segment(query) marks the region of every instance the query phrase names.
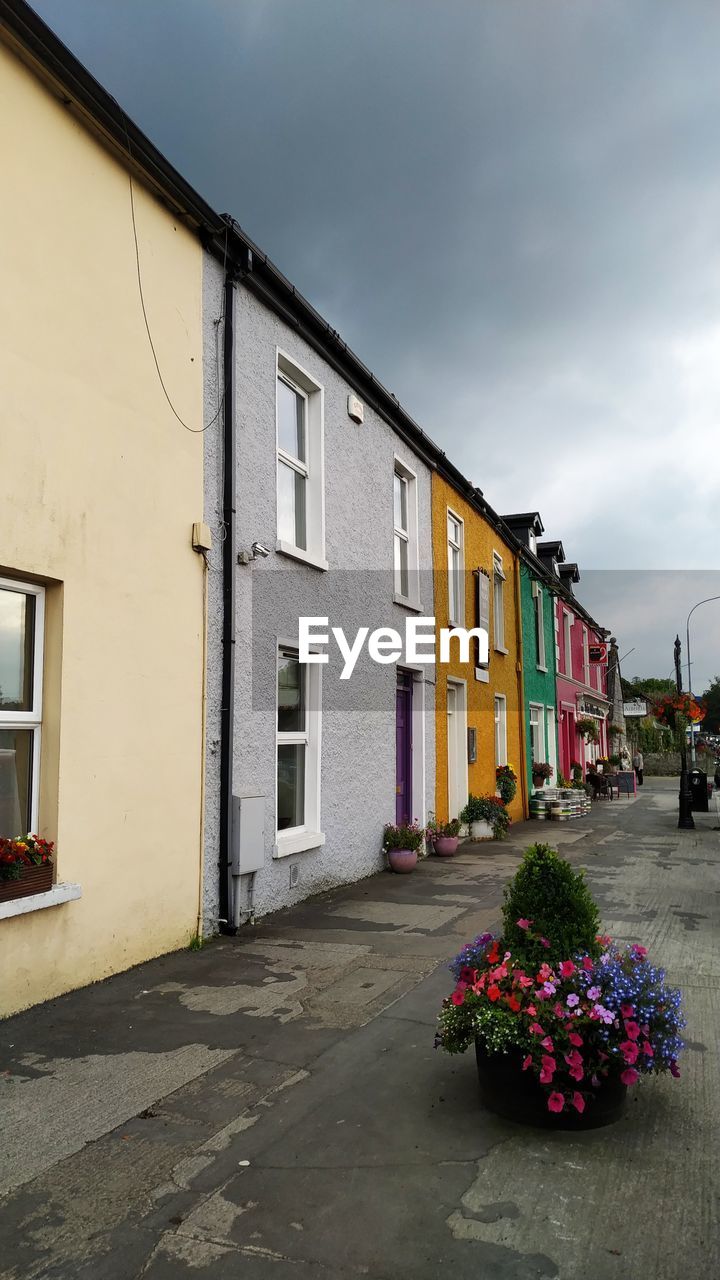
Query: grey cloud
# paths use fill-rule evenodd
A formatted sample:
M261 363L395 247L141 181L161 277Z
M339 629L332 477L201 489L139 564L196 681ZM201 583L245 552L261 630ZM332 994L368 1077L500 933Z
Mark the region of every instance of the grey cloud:
M720 310L720 78L720 12L714 0L659 5L653 0L330 0L157 0L116 5L109 0L40 0L39 10L207 198L236 217L500 510L536 508L571 556L590 568L699 568L716 564L717 527Z

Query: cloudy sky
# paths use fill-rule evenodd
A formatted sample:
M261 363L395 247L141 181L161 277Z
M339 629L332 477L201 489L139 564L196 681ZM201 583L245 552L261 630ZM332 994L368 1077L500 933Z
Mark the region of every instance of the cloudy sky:
M567 555L586 570L712 570L718 565L720 464L720 5L710 0L167 0L34 0L39 12L216 209L231 212L500 511L540 509L549 536L562 538ZM664 654L694 600L712 593L705 573L700 595L692 594L700 579L648 596L639 670L664 674ZM630 646L639 639L637 581L618 577L610 600L598 574L584 578L579 594ZM720 605L697 613L698 662L705 677L720 669Z

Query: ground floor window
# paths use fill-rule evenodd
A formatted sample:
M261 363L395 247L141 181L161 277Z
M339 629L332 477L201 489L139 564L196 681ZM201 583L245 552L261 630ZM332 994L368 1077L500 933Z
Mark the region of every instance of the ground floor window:
M495 695L495 753L496 765L507 765L507 728L506 699L504 695Z
M318 666L301 664L296 650L282 646L278 650L277 671L277 728L276 825L278 841L305 832L318 832L320 817L319 783L320 779L320 674Z
M0 836L16 836L37 829L42 711L43 638L44 630L44 589L36 585L0 578Z
M544 762L546 758L545 737L545 729L543 721L543 706L531 704L529 710L529 718L532 760L536 762Z

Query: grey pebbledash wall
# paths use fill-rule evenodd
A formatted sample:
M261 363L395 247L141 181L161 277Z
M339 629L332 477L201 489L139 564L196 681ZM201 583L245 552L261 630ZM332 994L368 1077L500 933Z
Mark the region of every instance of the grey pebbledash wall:
M367 404L361 426L348 417L347 398L352 388L301 338L240 284L235 291L237 454L235 462L238 550L248 549L255 540L274 550L277 538L275 397L278 347L324 387L325 573L272 550L270 557L235 569L237 594L233 794L265 796L265 867L255 874L254 911L260 916L333 886L359 879L382 868L382 824L395 819L395 665L379 666L363 658L349 683L339 685L337 661L322 669L321 818L324 846L280 858L274 857L276 761L275 683L277 643L297 635L297 616L323 614L341 625L393 626L403 633L409 610L392 602L394 458L416 473L422 613L432 615L431 477L429 468ZM205 518L214 534L208 580L207 740L204 901L205 928L217 929L222 623L222 420L216 419L222 376L222 270L207 256L204 285L205 337L205 496ZM415 707L424 703L423 730L414 734L415 770L423 775L422 787L414 786L413 810L421 823L434 807L435 741L434 672L431 666L415 676ZM290 865L299 869L298 886L290 888ZM247 876L242 885L243 912L247 904Z

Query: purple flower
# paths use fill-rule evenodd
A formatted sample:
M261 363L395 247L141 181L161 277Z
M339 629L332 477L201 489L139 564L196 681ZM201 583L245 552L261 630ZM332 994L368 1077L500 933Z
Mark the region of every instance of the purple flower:
M601 989L597 986L593 986L588 989L587 993L587 997L591 1000L595 1001L599 999L601 995Z
M543 983L542 992L545 996L549 996L556 993L556 985L549 981Z
M579 996L575 993L571 993L567 998L566 1002L569 1007L573 1008L579 1004Z
M594 1011L596 1015L603 1023L608 1025L613 1023L614 1019L614 1015L612 1011L607 1009L600 1004L594 1004Z

